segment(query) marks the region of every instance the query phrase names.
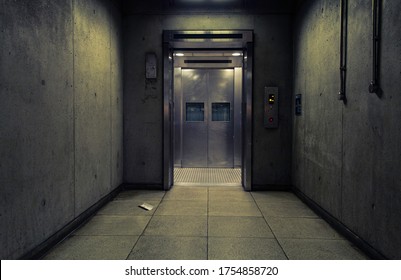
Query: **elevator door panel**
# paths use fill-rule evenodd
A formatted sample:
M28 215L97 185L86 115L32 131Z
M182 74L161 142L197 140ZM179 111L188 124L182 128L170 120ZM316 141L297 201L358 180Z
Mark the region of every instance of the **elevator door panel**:
M232 114L234 86L233 73L233 69L209 69L208 90L209 115L208 130L208 167L233 167L234 154L233 137L233 118Z
M180 105L182 112L182 167L233 167L234 163L234 146L233 135L234 131L233 118L234 69L182 69L182 101Z
M206 70L184 69L182 71L182 108L183 112L182 117L182 167L207 167L207 135L208 131L207 120L207 84L208 74Z

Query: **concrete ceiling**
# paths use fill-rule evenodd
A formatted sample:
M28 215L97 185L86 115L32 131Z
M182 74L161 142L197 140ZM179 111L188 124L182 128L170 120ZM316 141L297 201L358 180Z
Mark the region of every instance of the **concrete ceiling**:
M158 13L186 13L209 12L223 13L232 12L261 13L259 14L290 13L294 13L305 0L148 0L144 1L130 0L122 0L122 9L124 14Z

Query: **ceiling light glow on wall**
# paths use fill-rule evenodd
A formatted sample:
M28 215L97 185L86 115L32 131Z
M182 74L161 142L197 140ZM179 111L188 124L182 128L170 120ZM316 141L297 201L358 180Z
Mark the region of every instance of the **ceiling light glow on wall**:
M183 4L188 3L192 4L193 3L225 3L223 4L228 3L239 2L242 0L176 0L177 3L181 3Z
M176 2L191 3L209 3L207 2L221 3L234 2L238 2L238 0L179 0Z
M212 3L227 3L234 2L238 2L238 0L211 0Z
M179 0L175 2L181 3L179 2L184 3L203 3L207 1L204 0Z

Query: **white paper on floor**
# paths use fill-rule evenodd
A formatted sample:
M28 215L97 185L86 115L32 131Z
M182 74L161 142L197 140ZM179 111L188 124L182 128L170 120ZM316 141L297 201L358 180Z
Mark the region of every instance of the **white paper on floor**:
M147 203L142 203L144 204L139 205L139 207L148 211L152 210L153 208L153 206Z

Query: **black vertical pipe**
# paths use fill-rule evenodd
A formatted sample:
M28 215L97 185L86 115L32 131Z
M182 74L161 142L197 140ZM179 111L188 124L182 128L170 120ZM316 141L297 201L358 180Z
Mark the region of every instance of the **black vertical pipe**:
M348 1L346 0L340 0L340 84L341 82L340 89L338 99L343 101L346 102L346 73L347 53L347 19L348 21L347 11Z
M369 86L369 92L379 94L379 65L380 43L380 30L381 0L372 0L372 57L372 78L371 82Z

